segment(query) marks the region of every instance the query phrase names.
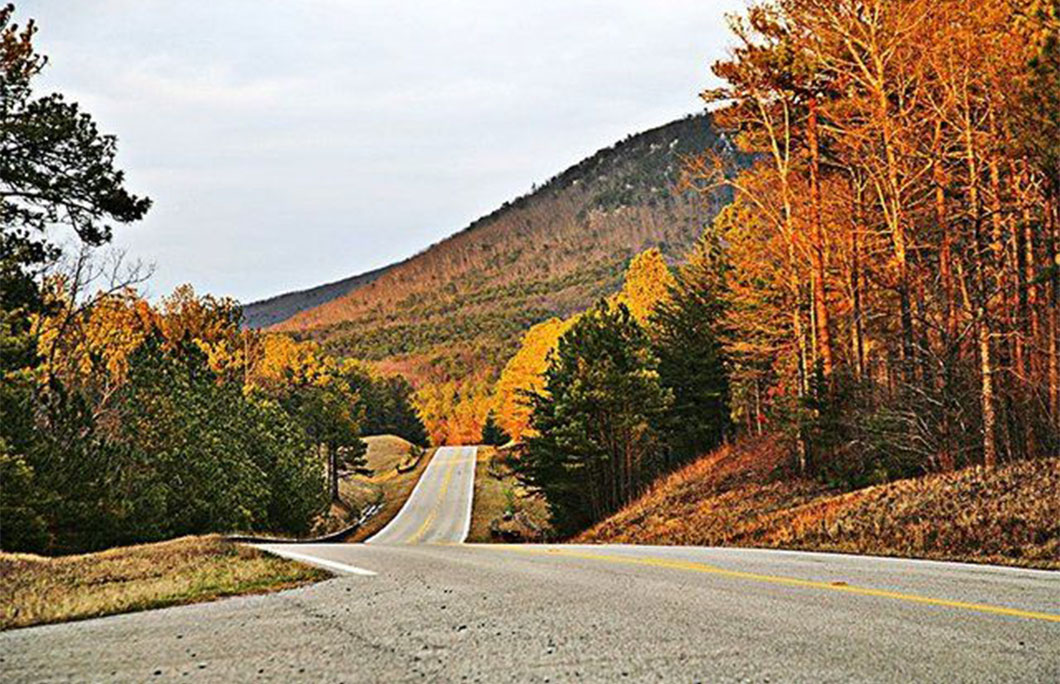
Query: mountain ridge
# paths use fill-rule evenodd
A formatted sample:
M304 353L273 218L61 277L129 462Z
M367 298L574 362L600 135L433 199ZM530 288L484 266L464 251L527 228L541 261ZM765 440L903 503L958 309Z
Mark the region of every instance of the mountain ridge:
M566 317L619 290L630 259L648 248L658 248L671 264L682 259L729 197L706 198L681 186L684 159L712 150L729 156L735 166L743 163L729 140L714 129L711 115L705 111L638 133L600 150L446 238L366 279L314 292L324 302L300 308L298 298L282 300L295 313L266 328L318 342L332 355L370 362L383 372L404 373L420 391L421 406L436 441L472 438L484 419L492 384L529 326L553 317ZM455 408L453 404L468 404L465 415Z
M280 323L302 311L320 305L345 294L360 286L372 282L390 269L403 263L399 261L376 269L312 287L283 293L243 305L243 326L252 329L261 329Z
M464 234L473 232L497 220L507 213L520 209L540 195L577 180L579 175L587 166L591 166L603 155L621 150L622 146L636 139L656 134L683 122L691 122L706 118L708 114L698 113L630 135L610 146L600 149L540 184L534 183L529 191L511 200L505 201L496 209L474 220L464 228L421 249L408 257L375 269L323 284L299 290L284 292L244 304L244 325L249 328L258 329L281 325L302 312L325 305L373 282L387 273Z

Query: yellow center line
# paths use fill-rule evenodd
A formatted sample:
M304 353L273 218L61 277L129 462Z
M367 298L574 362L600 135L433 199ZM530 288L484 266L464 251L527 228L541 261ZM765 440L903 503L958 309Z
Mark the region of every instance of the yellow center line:
M478 545L477 548L486 548L542 555L554 555L622 564L649 566L711 574L766 583L817 589L897 600L907 602L955 608L973 612L1002 615L1060 623L1060 615L984 604L951 600L885 590L824 582L726 569L703 563L654 557L632 557L552 548L540 549L499 545Z
M437 499L431 511L419 528L412 536L406 539L404 543L409 544L418 542L424 535L436 517L438 512L444 501L454 469L458 459L451 459L447 461L449 466L443 479L442 485ZM446 464L444 460L441 464Z

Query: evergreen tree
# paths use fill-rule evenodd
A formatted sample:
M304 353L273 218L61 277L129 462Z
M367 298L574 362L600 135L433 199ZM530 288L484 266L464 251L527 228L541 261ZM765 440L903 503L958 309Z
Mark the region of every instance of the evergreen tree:
M365 413L364 434L392 434L420 446L427 446L429 440L425 426L414 404L414 389L407 379L400 375L376 378L368 377L362 391Z
M658 471L662 440L658 429L669 406L670 394L659 382L656 361L647 336L623 304L614 309L602 301L564 334L545 374L544 391L531 395L533 436L527 440L527 450L516 466L521 479L531 489L543 493L548 503L555 529L562 534L573 534L614 511L637 495Z
M651 322L661 384L672 392L673 404L666 418L665 430L672 457L679 462L700 455L720 444L729 427L729 385L721 347L716 331L722 311L721 289L724 285L724 268L717 245L710 237L703 237L680 271L667 296L655 309Z
M511 439L510 435L497 423L494 411L490 410L487 415L485 422L482 429L481 442L483 444L493 446L501 446L508 443Z
M118 526L124 542L167 538L175 535L216 531L272 529L303 533L325 504L321 463L314 457L311 440L299 422L280 410L280 406L245 397L239 386L219 382L197 345L187 342L167 351L157 336L151 336L131 358L128 382L119 391L119 424L107 443L117 450L117 479L109 486L124 517Z
M111 240L110 220L125 223L141 219L150 206L150 200L126 192L123 172L115 168L116 138L100 133L90 115L57 93L34 98L32 83L46 64L45 57L34 52L33 40L37 28L31 20L22 28L13 22L14 6L0 6L0 228L0 320L5 328L15 323L11 313L21 309L24 315L40 310L41 300L35 277L42 266L57 256L58 248L46 239L45 232L57 224L66 224L86 246L99 246ZM2 360L9 361L6 344Z

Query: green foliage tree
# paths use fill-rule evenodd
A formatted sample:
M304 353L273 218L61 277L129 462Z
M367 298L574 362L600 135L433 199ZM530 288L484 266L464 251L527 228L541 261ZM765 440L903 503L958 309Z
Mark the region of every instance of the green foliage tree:
M518 475L530 489L543 493L549 504L554 528L561 534L573 534L633 499L658 472L659 454L664 447L659 429L672 398L660 382L655 358L648 337L623 304L614 309L602 301L564 334L545 374L544 391L529 396L533 410L531 425L534 435L527 440L527 449L517 464Z
M110 240L110 221L130 222L143 218L151 201L126 192L122 172L115 168L116 139L100 133L89 115L56 94L34 98L32 83L47 61L33 49L36 27L31 20L23 28L13 22L14 5L0 6L0 470L4 481L0 491L0 516L4 519L3 547L42 548L48 537L40 486L44 478L37 470L47 447L80 448L85 436L83 420L45 430L39 421L84 415L81 411L64 412L76 403L60 387L36 385L31 374L38 362L35 339L31 330L32 316L44 312L38 273L59 255L59 249L47 238L46 231L57 224L69 226L85 246L98 246ZM73 443L59 442L61 433L73 438Z
M360 438L360 424L362 412L359 397L344 376L332 376L322 382L298 387L286 393L279 399L279 403L299 424L315 445L323 449L327 464L328 483L331 500L338 500L339 470L343 468L352 469L365 465L367 447Z
M700 455L720 444L730 426L728 376L716 331L723 309L723 301L720 296L724 283L725 271L717 242L705 236L697 245L686 264L680 269L667 297L658 304L651 318L654 350L659 360L658 370L661 384L673 394L673 403L665 419L665 432L671 455L677 463Z
M510 435L497 423L494 411L490 410L487 415L482 429L481 442L486 445L495 446L501 446L508 443L511 439Z
M0 9L0 225L4 226L0 247L0 281L5 313L11 311L15 303L32 308L40 305L39 292L33 282L33 273L58 252L44 235L49 226L67 224L86 245L97 246L111 240L111 221L126 223L141 219L150 207L150 199L134 196L125 189L123 172L115 167L116 137L100 133L91 116L58 93L34 98L32 81L42 70L47 60L35 52L32 42L37 29L32 20L21 28L13 22L14 6L9 4Z
M53 380L46 403L35 403L31 423L37 436L13 449L5 442L0 453L0 473L4 478L0 507L4 525L2 541L4 549L70 553L161 539L183 534L239 530L263 530L305 533L327 502L323 466L303 425L276 402L245 396L240 385L223 382L207 365L205 353L191 341L168 344L156 330L130 356L127 377L111 398L106 411L97 416L99 404L89 395Z
M392 434L400 437L419 446L427 446L429 439L425 426L414 404L415 391L411 383L402 375L375 377L365 371L359 384L364 411L363 434L371 435Z

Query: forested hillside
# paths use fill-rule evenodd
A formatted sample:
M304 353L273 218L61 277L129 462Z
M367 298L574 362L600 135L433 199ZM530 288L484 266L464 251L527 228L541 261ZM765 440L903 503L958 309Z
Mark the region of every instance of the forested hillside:
M571 537L637 500L659 476L730 437L770 440L764 475L729 499L712 495L713 461L692 469L590 539L613 541L772 544L939 557L1038 561L1055 558L1055 500L1056 459L1060 445L1060 4L867 0L828 1L758 2L730 21L737 47L712 69L726 86L702 95L717 107L713 119L755 163L732 175L731 158L708 154L688 161L686 178L708 198L725 189L735 194L671 280L652 251L633 263L618 307L608 300L561 327L535 328L503 373L498 389L501 425L525 442L516 470L527 487L547 499L555 531ZM804 493L860 493L842 500L817 500L815 512L802 509ZM505 401L530 391L529 415ZM757 526L767 515L791 507L776 525ZM1009 534L1006 521L1018 521L1019 533Z
M372 282L386 272L391 267L386 267L308 289L283 294L248 304L243 307L243 326L253 329L264 328L284 321L300 312L317 306L342 296L356 288Z
M708 114L689 117L631 137L596 154L415 257L393 267L377 279L323 305L302 312L273 328L318 341L332 354L378 362L385 370L406 373L419 384L423 414L436 441L457 441L477 438L489 406L488 397L499 369L514 352L522 334L531 324L587 308L597 298L616 292L632 256L655 246L671 261L682 258L725 200L724 195L709 201L678 189L684 160L709 151L730 159L730 144L715 132Z

